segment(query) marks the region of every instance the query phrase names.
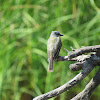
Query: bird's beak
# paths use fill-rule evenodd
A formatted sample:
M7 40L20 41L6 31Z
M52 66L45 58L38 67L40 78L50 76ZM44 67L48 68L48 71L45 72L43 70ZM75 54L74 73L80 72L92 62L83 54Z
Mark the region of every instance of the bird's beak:
M63 36L61 33L60 36Z

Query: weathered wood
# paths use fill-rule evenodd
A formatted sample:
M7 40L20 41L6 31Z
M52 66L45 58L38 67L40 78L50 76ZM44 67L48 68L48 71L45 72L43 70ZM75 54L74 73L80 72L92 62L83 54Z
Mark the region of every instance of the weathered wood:
M70 65L70 69L73 71L81 70L81 69L83 70L72 79L68 82L61 86L47 93L41 95L34 98L32 99L35 100L46 100L50 98L54 97L68 90L74 86L74 85L78 83L82 80L92 71L95 66L100 66L100 45L95 45L97 46L93 46L83 47L79 49L74 49L72 48L73 51L68 51L67 49L68 55L66 56L60 56L54 61L76 61L78 62ZM95 89L100 83L100 70L99 70L96 75L95 75L93 79L91 79L91 80L82 92L81 92L73 98L70 100L88 100L90 97L92 93ZM89 53L92 52L92 54L86 55L84 55L82 54ZM94 51L96 53L93 53Z

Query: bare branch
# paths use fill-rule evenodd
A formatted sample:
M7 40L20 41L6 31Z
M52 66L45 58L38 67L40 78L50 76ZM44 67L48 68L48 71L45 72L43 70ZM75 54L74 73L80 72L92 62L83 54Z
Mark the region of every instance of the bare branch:
M78 63L70 64L69 69L70 67L70 70L74 71L78 71L82 69L83 67L83 63L81 62L76 62Z
M99 69L95 76L94 75L94 79L93 77L90 82L86 85L85 89L73 98L70 100L89 100L90 97L93 92L97 87L100 83L100 69Z
M68 53L68 55L66 56L60 56L56 59L54 60L57 61L77 61L79 62L70 65L70 69L73 71L82 70L80 69L84 70L81 72L68 82L61 86L47 93L41 95L37 97L33 98L33 100L46 100L50 98L54 97L66 91L67 90L68 90L76 84L80 82L83 79L92 71L95 66L100 66L100 45L95 45L97 46L91 46L83 47L79 49L74 49L72 48L73 51L69 51L66 49L65 49ZM82 92L80 92L77 96L72 99L73 100L88 100L88 99L94 90L100 83L100 69L95 76L89 83ZM88 55L84 55L82 54L88 53L91 52L96 52ZM86 98L84 99L79 99L81 98Z
M54 60L57 61L82 61L89 57L89 55L81 55L83 54L91 52L100 52L100 45L94 45L96 46L91 46L83 47L79 49L74 49L73 51L69 51L66 49L65 49L68 53L68 55L66 56L60 56L56 59ZM82 56L79 56L80 55Z
M68 56L60 56L56 59L54 60L56 61L68 61Z
M75 50L71 45L70 49L71 47L72 51L76 51Z
M87 55L87 58L84 58L84 55L83 58L82 57L80 57L80 60L81 62L77 62L78 63L70 64L69 68L70 68L72 71L78 71L84 68L84 63L86 63L86 61L91 64L91 65L98 66L100 65L100 57L96 56L96 54ZM79 58L78 57L76 57L77 60L79 60ZM85 59L83 60L83 59ZM81 58L82 58L82 59ZM82 60L83 60L83 61ZM85 60L85 61L84 61Z
M81 72L68 82L65 84L47 93L41 95L33 99L34 100L46 100L50 98L54 97L66 91L67 90L68 90L72 87L83 79L93 70L94 66L89 65L91 64L86 63L83 65L87 65L87 68L86 66L82 72Z
M99 51L100 53L100 45L94 45L96 46L91 46L83 47L79 49L75 49L75 51L72 51L68 53L68 58L70 59L78 56L86 53L93 52L98 52Z

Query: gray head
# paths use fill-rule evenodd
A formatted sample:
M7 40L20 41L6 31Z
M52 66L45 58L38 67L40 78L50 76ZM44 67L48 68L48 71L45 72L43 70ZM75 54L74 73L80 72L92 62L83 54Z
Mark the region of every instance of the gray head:
M61 34L57 31L52 31L50 36L57 37L64 36Z

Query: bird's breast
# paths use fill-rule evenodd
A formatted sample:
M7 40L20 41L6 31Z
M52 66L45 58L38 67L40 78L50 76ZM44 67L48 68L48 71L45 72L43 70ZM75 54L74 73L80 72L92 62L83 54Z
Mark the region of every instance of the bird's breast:
M51 37L53 38L49 38L47 45L49 47L46 47L50 50L48 51L52 51L56 49L57 49L58 45L59 45L60 37Z

